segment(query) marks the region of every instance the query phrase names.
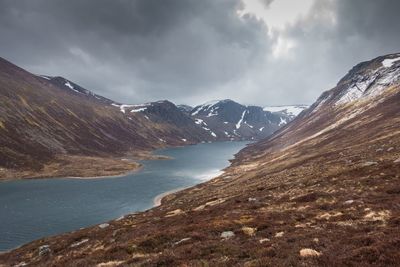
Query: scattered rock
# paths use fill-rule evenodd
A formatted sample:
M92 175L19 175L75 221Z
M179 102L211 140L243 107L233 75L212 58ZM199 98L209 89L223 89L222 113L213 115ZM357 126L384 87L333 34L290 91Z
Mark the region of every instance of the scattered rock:
M100 267L112 267L117 266L125 262L123 261L110 261L108 262L100 263L95 266Z
M349 205L355 202L353 201L355 200L350 199L352 200L348 200L344 202L345 205Z
M119 221L125 218L125 216L122 216L118 218L114 221Z
M112 234L113 237L115 237L118 233L122 231L122 229L120 228L115 230L114 230Z
M368 221L380 221L384 222L388 220L390 217L390 211L388 210L382 210L384 211L374 212L376 211L371 211L364 216L364 218Z
M204 204L197 207L191 210L195 211L199 211L202 210L207 207L209 206L213 206L225 202L225 199L221 199L223 198L207 202Z
M188 238L184 238L174 243L174 245L178 245L191 239L189 236Z
M234 232L230 231L225 231L221 233L221 238L227 239L231 238L235 236Z
M313 241L313 242L318 243L319 243L319 239L318 238L314 238Z
M395 147L391 147L387 149L387 152L389 152L395 149L393 148Z
M218 199L216 200L207 202L206 204L205 202L205 206L212 206L223 203L224 201L225 203L225 199Z
M71 244L71 246L69 247L73 248L81 245L89 241L89 239L83 239L83 240L75 242L76 243Z
M259 242L261 244L267 242L271 241L270 240L269 238L262 238L264 239L260 239Z
M257 230L256 228L248 227L245 226L243 227L242 228L243 233L249 236L254 236Z
M13 266L16 267L20 267L25 266L28 264L24 262L21 262ZM0 266L2 266L1 264Z
M44 256L50 254L51 254L51 250L49 245L43 245L39 247L39 256Z
M395 160L394 159L394 163L400 163L400 158L399 158Z
M275 237L282 237L284 234L283 230L282 232L279 232L275 234Z
M205 205L201 205L197 207L191 210L195 211L199 211L204 209L205 207Z
M381 148L378 149L376 149L376 152L380 152L384 150Z
M258 200L255 198L250 198L252 197L248 198L249 203L250 202L254 202Z
M374 161L369 161L365 162L361 165L364 167L371 166L379 164L378 163Z
M300 255L300 257L319 257L322 253L319 252L313 249L308 248L305 248L301 249L299 253Z
M104 224L100 224L99 227L99 228L103 229L108 227L110 225L107 223L102 223Z
M332 213L325 212L325 213L320 214L316 217L319 219L323 219L328 220L332 217L335 217L343 215L343 213L342 212L338 212Z
M181 209L175 209L177 210L169 211L165 217L171 217L184 213Z

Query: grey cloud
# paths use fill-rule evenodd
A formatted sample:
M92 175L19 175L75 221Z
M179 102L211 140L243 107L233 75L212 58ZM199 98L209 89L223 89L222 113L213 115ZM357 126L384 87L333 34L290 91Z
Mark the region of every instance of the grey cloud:
M308 15L303 17L271 36L266 34L268 25L252 16L237 17L236 10L243 5L239 0L163 0L113 0L72 0L68 1L54 0L0 0L0 50L2 56L36 73L65 76L87 88L121 102L136 103L161 99L169 99L177 103L195 104L213 98L232 98L243 103L264 105L275 104L310 103L324 90L328 89L354 64L385 53L396 52L400 39L396 10L400 8L398 0L352 0L318 0ZM292 41L296 44L287 57L275 58L273 52L279 38ZM269 6L273 0L261 0ZM332 24L332 17L337 22Z
M275 60L269 56L264 68L269 70L264 72L264 76L254 77L258 84L265 84L264 96L269 100L278 104L286 101L290 103L312 103L323 91L332 88L345 73L357 63L385 54L400 52L400 24L396 10L400 10L400 2L393 0L376 1L370 0L317 0L308 15L289 25L276 36L293 41L297 45L291 51L286 59ZM255 102L258 97L249 96L247 102Z

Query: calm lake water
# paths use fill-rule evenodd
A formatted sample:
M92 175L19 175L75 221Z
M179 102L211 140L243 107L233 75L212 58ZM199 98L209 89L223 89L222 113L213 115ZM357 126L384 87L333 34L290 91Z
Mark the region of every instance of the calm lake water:
M151 208L155 197L164 192L183 187L189 187L207 180L218 174L220 170L228 166L235 153L245 146L246 142L218 142L160 150L155 153L172 157L172 160L163 160L143 161L144 167L140 172L116 178L103 178L86 180L65 178L30 180L23 180L0 182L0 251L11 249L28 242L42 237L70 231L111 220L126 214Z

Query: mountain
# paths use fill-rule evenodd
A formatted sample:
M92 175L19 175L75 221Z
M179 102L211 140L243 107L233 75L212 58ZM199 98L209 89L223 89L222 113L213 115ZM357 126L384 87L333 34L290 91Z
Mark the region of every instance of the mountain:
M204 142L259 139L268 136L293 118L288 114L263 111L261 107L244 106L230 100L218 101L211 105L204 104L195 108L185 105L176 105L166 100L140 104L120 104L95 93L65 78L31 74L0 57L0 98L2 105L0 109L1 114L0 123L0 179L14 178L85 176L113 175L136 169L140 166L132 160L153 157L148 151L168 146L177 146ZM210 115L208 109L215 113Z
M398 74L400 70L400 54L391 54L362 63L353 68L334 88L322 94L316 102L291 122L266 139L253 143L238 153L231 166L220 176L210 181L164 197L161 206L109 222L106 227L96 226L62 235L43 239L30 243L0 256L0 263L11 265L24 263L34 265L97 265L105 266L110 265L231 266L397 266L400 261L399 245L400 235L400 174L400 83ZM39 248L44 246L49 251L45 256L39 256Z
M207 131L218 140L244 140L261 139L268 136L284 125L288 122L293 119L290 115L282 113L274 113L263 110L263 108L255 106L245 106L231 100L228 99L224 100L219 100L208 102L202 105L197 106L191 111L191 115L197 124Z
M82 176L99 175L110 175L137 168L137 164L130 161L121 161L118 157L140 154L160 147L181 145L214 140L202 128L197 126L190 116L184 114L172 103L165 101L148 104L146 113L136 112L133 107L114 103L113 101L97 95L62 77L36 76L0 58L0 99L2 104L0 108L0 177L4 178L82 175Z
M190 115L181 111L181 109L171 102L166 100L153 102L133 105L112 103L111 105L119 109L129 119L132 113L133 114L144 117L149 122L165 125L173 126L168 135L159 135L159 140L160 140L169 144L174 144L174 139L178 138L187 144L214 141L214 138L197 125L194 122Z

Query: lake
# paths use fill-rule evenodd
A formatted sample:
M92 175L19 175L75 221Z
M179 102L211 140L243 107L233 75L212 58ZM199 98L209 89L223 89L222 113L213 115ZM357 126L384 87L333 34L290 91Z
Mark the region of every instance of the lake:
M47 236L63 233L114 219L126 214L151 208L155 197L162 193L179 188L188 187L198 184L218 175L221 169L227 167L234 154L245 146L247 142L215 142L183 147L165 149L156 151L155 154L165 155L174 158L170 160L160 160L142 161L144 168L138 172L119 177L90 179L75 179L67 178L20 180L0 182L0 251L8 250L28 242Z

